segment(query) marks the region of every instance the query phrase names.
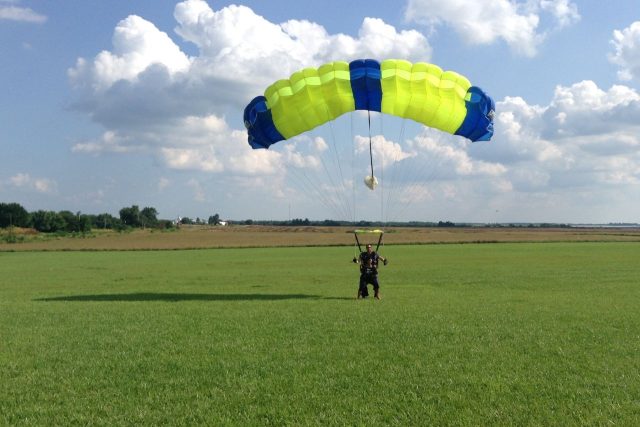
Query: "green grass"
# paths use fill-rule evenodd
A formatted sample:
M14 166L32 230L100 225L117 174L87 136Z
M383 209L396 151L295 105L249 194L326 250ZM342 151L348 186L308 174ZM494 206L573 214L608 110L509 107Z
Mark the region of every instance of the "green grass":
M640 425L640 246L632 243L550 243L546 244L516 244L389 246L384 249L391 262L381 269L382 301L356 300L357 267L349 262L353 254L346 248L221 249L184 251L0 253L0 425L376 425Z

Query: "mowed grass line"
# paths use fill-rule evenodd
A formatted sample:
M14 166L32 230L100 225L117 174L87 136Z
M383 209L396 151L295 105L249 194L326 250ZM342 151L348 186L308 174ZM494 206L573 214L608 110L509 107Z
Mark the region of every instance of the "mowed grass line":
M424 425L485 425L506 424L529 425L640 425L640 246L632 243L549 243L545 244L513 244L388 246L383 250L392 262L381 270L383 301L355 301L357 267L349 262L353 254L346 248L221 249L192 251L0 253L0 424L19 425L97 424L102 425L319 425Z

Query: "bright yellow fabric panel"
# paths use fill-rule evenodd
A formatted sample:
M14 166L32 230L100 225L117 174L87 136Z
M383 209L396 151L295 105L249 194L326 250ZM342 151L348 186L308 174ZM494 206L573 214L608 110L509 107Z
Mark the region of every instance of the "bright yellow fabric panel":
M273 121L278 130L286 139L312 129L349 111L354 111L355 107L350 80L349 63L338 61L322 65L318 68L307 68L295 73L287 80L280 80L266 89L265 94L267 105L271 110Z
M381 62L382 112L411 119L431 127L451 133L455 133L462 123L466 115L465 96L471 84L466 78L452 71L443 72L437 65L420 62L413 64L403 60L386 60Z

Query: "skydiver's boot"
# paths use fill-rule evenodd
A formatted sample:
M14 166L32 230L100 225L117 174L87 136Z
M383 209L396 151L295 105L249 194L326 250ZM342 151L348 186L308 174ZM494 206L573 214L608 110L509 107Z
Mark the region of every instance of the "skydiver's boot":
M375 299L380 300L381 298L379 291L379 289L375 289L374 297Z

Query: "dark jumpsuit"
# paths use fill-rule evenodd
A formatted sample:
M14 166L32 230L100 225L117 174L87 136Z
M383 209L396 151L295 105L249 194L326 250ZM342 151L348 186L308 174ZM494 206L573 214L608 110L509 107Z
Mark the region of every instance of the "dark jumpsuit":
M361 272L359 284L359 295L362 297L368 297L368 291L367 284L372 284L375 292L379 290L379 285L377 277L377 270L379 259L378 253L374 252L369 253L365 251L360 254L360 270Z

